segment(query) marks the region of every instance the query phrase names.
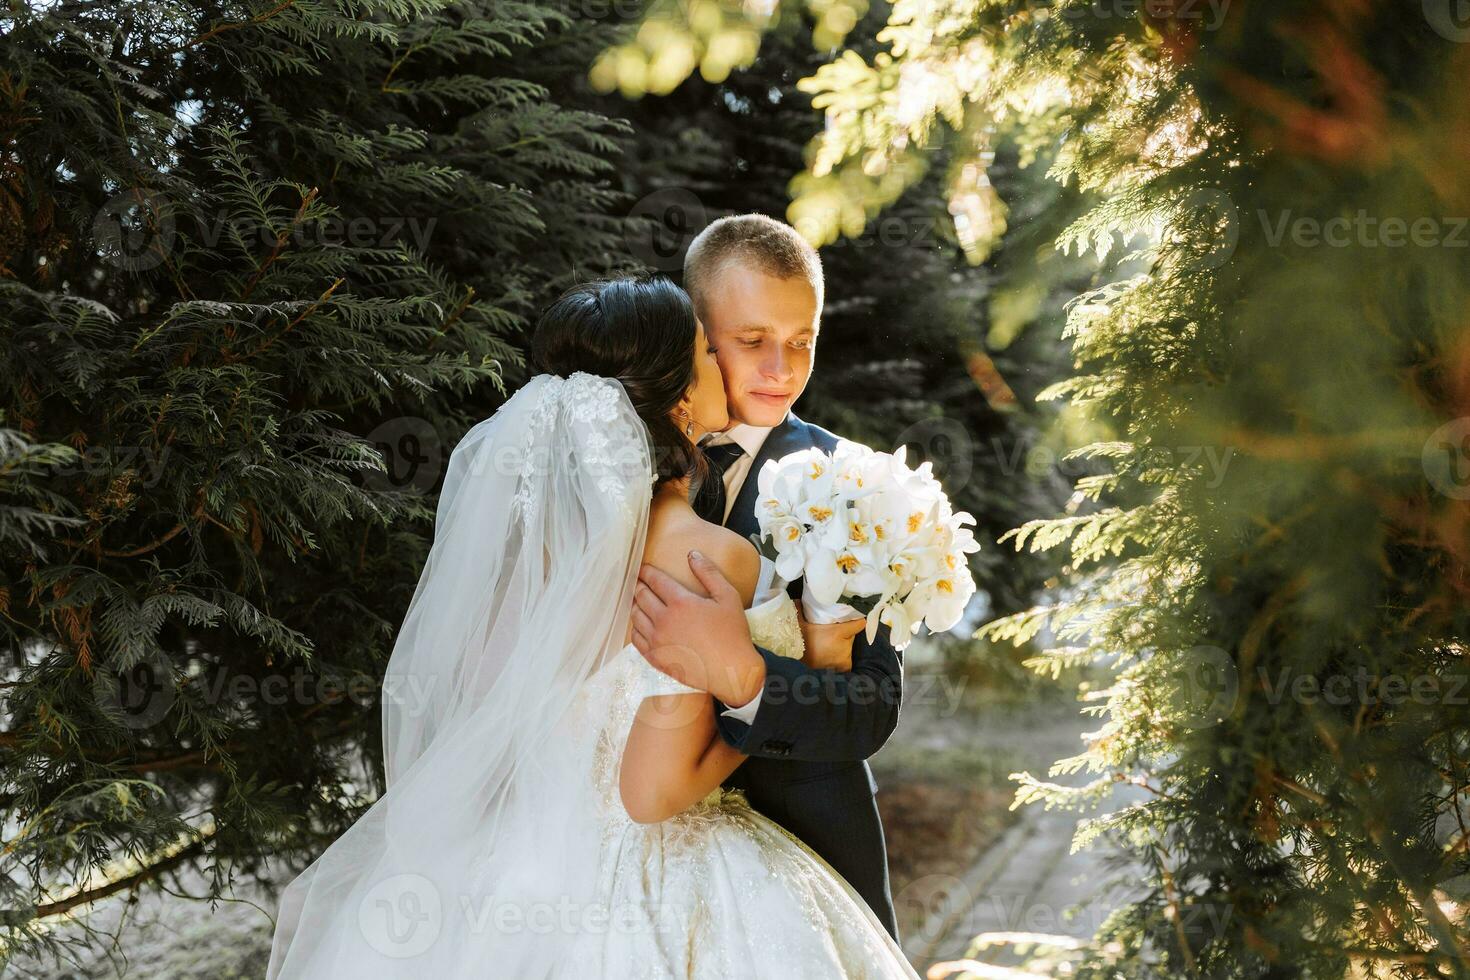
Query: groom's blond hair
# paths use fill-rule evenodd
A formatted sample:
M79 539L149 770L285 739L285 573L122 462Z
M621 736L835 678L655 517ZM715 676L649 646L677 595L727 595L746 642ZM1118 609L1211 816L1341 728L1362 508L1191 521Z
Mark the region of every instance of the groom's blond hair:
M790 225L759 213L748 213L720 218L701 231L690 244L684 259L684 287L692 298L696 311L702 310L709 286L723 269L732 264L747 262L777 278L804 278L814 290L818 312L823 307L824 281L821 260L816 250Z

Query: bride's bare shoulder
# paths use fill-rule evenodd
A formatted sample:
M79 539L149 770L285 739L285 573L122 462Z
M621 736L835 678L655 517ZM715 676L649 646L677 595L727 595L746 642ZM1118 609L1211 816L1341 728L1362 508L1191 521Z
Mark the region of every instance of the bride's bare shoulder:
M760 567L759 553L751 542L731 530L702 520L691 512L666 512L652 514L645 552L644 561L657 567L691 589L704 594L688 565L688 553L695 549L713 561L740 594L745 605L749 606L758 582Z

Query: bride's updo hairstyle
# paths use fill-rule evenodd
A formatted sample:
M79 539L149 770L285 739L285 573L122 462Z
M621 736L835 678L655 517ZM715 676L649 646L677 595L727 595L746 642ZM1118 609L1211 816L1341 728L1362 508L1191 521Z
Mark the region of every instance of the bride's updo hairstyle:
M672 412L695 381L694 346L697 335L696 318L690 297L668 278L657 276L592 281L569 288L540 315L532 341L532 361L539 371L565 377L578 371L619 380L649 433L654 455L655 486L689 475L692 495L706 476L707 465L703 455L672 419Z

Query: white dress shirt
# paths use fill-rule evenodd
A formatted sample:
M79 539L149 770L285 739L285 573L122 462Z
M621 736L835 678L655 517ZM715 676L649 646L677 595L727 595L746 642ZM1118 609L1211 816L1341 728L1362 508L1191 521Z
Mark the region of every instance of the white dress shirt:
M724 472L723 481L726 490L725 511L721 521L727 521L731 510L756 457L773 427L759 427L738 423L729 429L712 435L701 442L702 447L736 443L743 449L743 455L734 460Z
M703 446L719 445L733 442L741 446L744 454L733 461L724 472L723 481L726 490L723 520L727 520L736 499L752 467L756 457L773 427L760 427L738 423L729 429L713 435L702 442ZM748 725L753 723L760 704L762 691L743 706L726 708L721 714L743 721ZM758 603L769 597L764 594L769 583L763 575L754 600Z

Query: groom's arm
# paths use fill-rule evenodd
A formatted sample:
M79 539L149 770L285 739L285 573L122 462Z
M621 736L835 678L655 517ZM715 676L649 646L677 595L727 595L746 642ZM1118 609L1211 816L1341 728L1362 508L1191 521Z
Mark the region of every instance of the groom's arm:
M862 635L855 639L851 671L818 669L753 645L737 595L706 559L690 556L690 566L712 598L700 597L657 570L646 567L641 574L633 620L633 643L655 667L713 695L720 707L744 705L759 696L760 700L750 725L720 713L716 718L724 741L747 755L815 761L857 761L869 757L881 747L896 726L901 698L901 659L889 641L887 627L883 627L870 645Z
M877 753L897 725L902 691L902 658L890 643L888 627L882 626L870 644L863 633L854 638L851 671L816 668L756 646L766 668L758 707L750 724L730 715L717 703L716 723L724 741L746 755L814 761L859 761Z

